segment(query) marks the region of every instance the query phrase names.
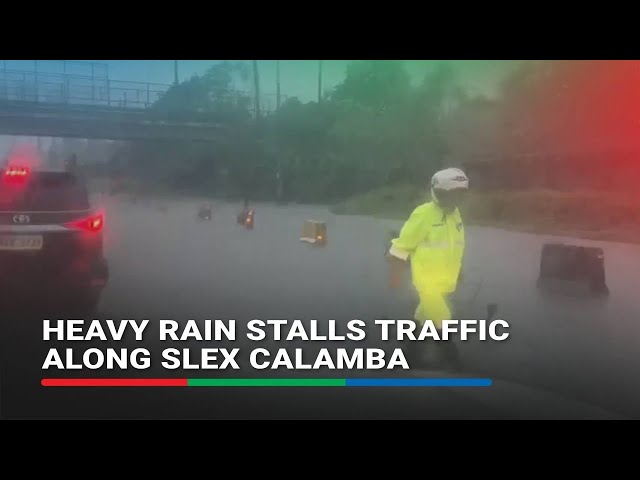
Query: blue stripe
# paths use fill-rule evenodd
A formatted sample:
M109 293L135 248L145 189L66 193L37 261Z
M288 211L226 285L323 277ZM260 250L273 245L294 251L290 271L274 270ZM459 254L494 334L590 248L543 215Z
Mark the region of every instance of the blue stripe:
M346 378L346 387L440 387L488 387L492 385L492 379L488 378L403 378L385 379L363 378L352 379Z

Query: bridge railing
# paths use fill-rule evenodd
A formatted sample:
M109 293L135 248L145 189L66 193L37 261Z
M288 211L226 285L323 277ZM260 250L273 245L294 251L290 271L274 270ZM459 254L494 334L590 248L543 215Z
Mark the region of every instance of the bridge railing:
M106 77L98 77L91 75L85 75L17 70L6 70L0 70L0 101L34 102L34 103L102 106L123 109L143 110L148 109L168 91L171 85L157 83L113 80ZM272 94L262 94L260 109L263 114L274 111L276 107L276 96ZM229 91L232 96L243 97L249 100L248 110L255 116L255 99L252 92ZM282 94L281 101L285 101L288 97Z
M0 100L33 102L40 103L66 103L70 104L104 106L139 109L147 109L155 102L169 89L171 85L147 82L124 81L112 80L105 78L89 76L14 70L0 70Z

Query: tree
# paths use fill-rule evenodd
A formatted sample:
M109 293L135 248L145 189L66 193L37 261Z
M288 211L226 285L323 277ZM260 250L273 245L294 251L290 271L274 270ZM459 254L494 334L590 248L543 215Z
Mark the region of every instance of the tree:
M383 110L403 100L410 89L410 79L402 61L388 61L376 60L374 61L355 61L348 64L345 80L334 89L331 98L336 101L352 101L360 105L378 110Z
M238 90L237 85L246 82L249 74L248 65L242 62L233 62L225 61L211 66L203 76L195 75L180 84L171 86L168 90L152 107L155 112L176 113L190 113L197 112L222 114L229 118L248 118L251 101L250 95L245 91Z
M272 126L280 140L279 157L286 167L299 195L314 196L324 199L342 197L376 188L392 182L414 182L421 185L442 162L449 149L439 128L443 117L453 100L459 101L462 96L452 71L444 65L440 65L417 87L412 87L402 61L360 61L349 64L344 81L335 88L322 103L301 104L298 100L287 101L273 119Z
M163 117L190 120L197 120L201 115L206 122L213 119L224 121L229 132L223 143L217 144L214 148L207 144L180 142L132 142L129 156L132 170L148 179L153 179L194 188L209 188L217 181L218 173L229 165L227 158L242 157L242 147L255 143L256 132L251 120L251 95L246 88L250 81L250 66L245 62L235 62L225 61L213 65L202 75L195 75L182 83L172 86L152 107L152 112ZM238 181L243 178L238 174ZM246 161L250 161L252 157L248 157Z

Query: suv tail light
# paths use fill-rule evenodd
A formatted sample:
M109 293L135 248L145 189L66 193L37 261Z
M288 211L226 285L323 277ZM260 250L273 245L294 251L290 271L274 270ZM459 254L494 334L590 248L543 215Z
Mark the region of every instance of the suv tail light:
M16 182L20 182L24 180L28 177L29 173L29 167L10 166L3 171L3 177L5 181Z
M93 215L71 222L65 223L64 226L71 228L88 232L96 233L101 231L104 225L104 215L101 213Z

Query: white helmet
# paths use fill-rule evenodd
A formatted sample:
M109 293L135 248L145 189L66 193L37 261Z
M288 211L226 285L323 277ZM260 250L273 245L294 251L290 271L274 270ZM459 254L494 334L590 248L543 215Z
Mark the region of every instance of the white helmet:
M460 168L449 168L436 172L431 179L431 194L434 201L439 205L444 198L438 198L437 191L446 192L455 190L459 191L461 190L465 191L468 189L469 181L465 173Z

